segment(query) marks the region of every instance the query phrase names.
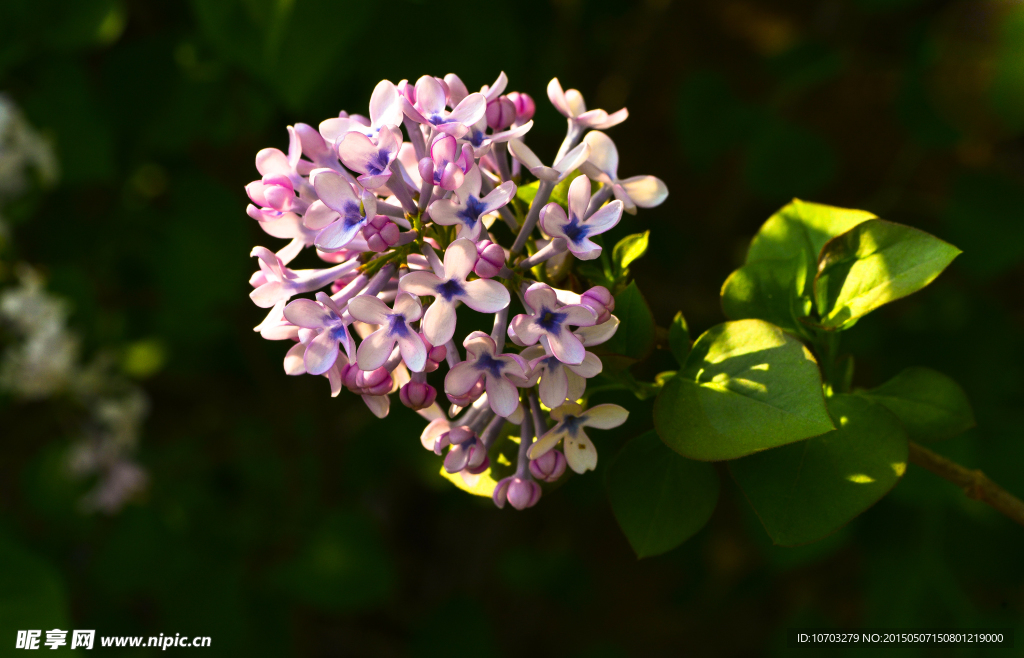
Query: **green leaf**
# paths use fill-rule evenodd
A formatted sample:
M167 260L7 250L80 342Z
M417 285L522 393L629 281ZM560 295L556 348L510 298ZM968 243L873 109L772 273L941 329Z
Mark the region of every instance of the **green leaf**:
M822 434L835 428L826 410L819 370L814 358L804 345L775 326L763 321L751 319L724 323L711 329L700 337L677 376L667 382L656 400L654 411L655 426L663 441L683 456L704 461L728 460Z
M961 253L959 249L923 231L910 227L874 218L829 241L821 251L818 273L814 281L815 297L824 328L841 329L880 306L913 293L929 284Z
M775 544L800 545L819 540L836 531L888 493L905 472L908 452L907 435L897 418L885 408L856 395L836 395L827 402L837 425L836 430L801 443L778 448L730 462L728 467Z
M672 353L681 366L685 363L691 349L691 339L687 323L681 311L675 316L669 328L669 346Z
M629 235L620 240L614 247L612 257L618 272L625 272L631 263L643 256L647 250L649 242L650 230L643 233Z
M749 249L746 262L750 263L762 260L787 261L803 250L809 255L808 267L812 269L823 246L834 237L846 232L855 226L876 216L869 212L835 207L795 199L768 219L754 238ZM807 280L810 281L814 274L813 268Z
M566 179L556 185L553 189L549 200L559 203L563 208L567 208L568 204L568 191L571 184L574 179L582 174L578 169L570 173ZM596 192L597 188L592 191Z
M621 320L616 334L603 345L603 352L639 359L644 357L652 350L655 333L655 323L647 302L633 281L624 290L615 296L615 315Z
M537 193L539 184L539 179L526 184L521 185L517 188L516 197L518 199L528 206L531 204Z
M860 391L859 394L886 407L899 418L911 439L917 441L926 441L952 438L975 426L975 419L971 406L963 389L951 378L939 372L923 367L912 367L906 369L879 387L866 391Z
M811 299L803 294L807 260L802 252L793 258L786 260L767 260L750 263L733 272L723 285L721 292L722 308L727 317L735 320L753 318L765 320L791 332L800 333L800 324L797 318L808 316L811 310Z
M630 441L623 447L610 466L608 474L608 491L613 513L638 558L654 556L671 550L698 532L712 516L719 494L719 477L711 464L684 459L665 447L653 430Z

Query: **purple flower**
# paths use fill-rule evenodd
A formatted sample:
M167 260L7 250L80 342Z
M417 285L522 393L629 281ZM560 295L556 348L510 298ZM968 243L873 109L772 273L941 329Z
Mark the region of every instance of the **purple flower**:
M456 397L466 396L483 379L491 409L499 416L507 417L513 414L519 406L519 395L517 385L525 384L526 372L526 362L517 354L496 354L497 347L493 339L483 332L474 331L463 341L467 351L467 360L452 367L445 379L445 392Z
M444 461L444 467L447 472L452 473L467 471L471 474L478 474L484 472L490 466L486 448L474 431L465 426L451 428L446 439L450 446L449 451Z
M471 240L461 238L454 241L445 252L443 266L440 272L434 273L424 271L412 272L403 276L399 282L399 289L413 295L434 297L423 318L422 330L432 345L442 345L448 342L454 334L456 323L456 303L461 302L480 313L495 313L508 306L510 299L508 291L502 284L488 279L466 280L477 261L477 248Z
M504 182L481 199L480 194L482 182L480 168L474 165L467 174L462 184L455 192L456 199L444 199L432 202L427 210L434 222L441 225L459 225L458 237L479 240L483 225L482 217L496 211L509 203L516 193L516 185L510 181Z
M479 157L488 153L492 145L519 139L525 135L533 126L533 122L529 121L510 129L488 134L486 130L488 126L485 118L473 125L463 139L473 146L475 154Z
M284 310L284 316L290 322L299 327L318 331L316 337L311 340L304 351L303 363L307 373L317 375L325 374L335 363L339 355L339 344L344 347L346 354L351 354L352 342L343 313L329 296L322 292L317 294L317 302L307 299L297 299L288 304Z
M622 122L628 117L627 109L623 108L611 114L601 109L587 111L585 103L581 93L573 88L564 92L557 78L553 78L549 83L547 89L549 100L561 114L580 127L598 129L606 129Z
M536 459L529 461L529 469L532 475L536 478L550 483L558 480L565 471L567 462L563 453L558 450L550 450Z
M497 275L505 264L507 255L504 249L498 244L493 243L489 240L480 240L476 245L478 253L478 257L473 271L481 278L488 279Z
M554 238L563 238L569 251L580 260L592 260L600 255L602 248L590 240L590 236L603 233L614 227L620 220L623 208L622 201L616 200L603 206L589 217L584 218L591 199L591 182L586 176L579 176L570 183L568 194L568 217L560 205L554 202L549 203L541 210L540 221L543 231Z
M582 343L570 330L570 326L585 327L595 325L596 316L592 309L581 305L559 305L553 288L543 283L535 283L529 287L525 293L525 304L530 313L515 316L509 326L509 336L518 344L529 346L540 342L547 352L554 355L561 362L571 365L582 365L587 352Z
M651 208L661 204L669 196L665 183L656 177L648 175L635 176L620 180L617 173L619 158L615 144L606 134L596 131L591 131L584 138L584 143L590 144L590 155L587 161L579 166L581 171L591 178L605 185L611 185L614 196L624 204L627 213L636 214L636 207Z
M400 232L397 225L384 215L377 215L367 223L362 230L363 237L366 242L369 249L378 253L383 252L399 242Z
M568 152L552 167L545 166L536 154L519 139L511 139L508 143L508 148L511 154L536 177L542 180L556 183L566 179L570 173L579 167L589 157L590 147L586 142L581 143Z
M279 213L288 212L303 213L309 204L296 196L292 181L288 176L279 174L264 176L262 180L254 181L245 186L246 191L250 199L264 210L268 208Z
M357 236L367 222L376 215L377 200L373 194L363 189L359 197L342 175L330 170L315 170L311 177L320 200L311 204L304 217L304 224L311 229L319 229L315 242L317 248L326 252L338 251L343 248Z
M375 88L371 96L369 108L370 117L368 121L362 117L345 115L323 121L319 126L319 132L328 143L335 144L350 132L358 132L372 138L376 139L381 129L385 127L394 128L402 124L403 112L399 94L394 84L387 80L382 80Z
M507 94L507 98L514 104L517 113L516 124L522 124L532 119L535 112L535 103L532 98L528 94L514 91Z
M375 143L367 136L359 132L348 132L338 144L338 155L343 164L351 170L359 172L357 179L364 188L373 189L383 186L391 176L390 168L398 154L400 143L390 130L383 130Z
M414 372L421 372L424 368L427 358L427 350L418 333L411 327L411 323L420 319L422 315L422 308L418 299L412 295L400 293L395 299L393 312L377 297L369 295L358 295L349 302L348 309L354 319L373 325L380 325L379 329L365 338L357 349L357 359L359 367L364 370L373 370L384 365L392 353L396 344L407 367Z
M538 459L554 448L560 440L564 440L565 457L570 468L575 472L581 474L596 467L597 461L597 452L584 430L585 426L600 429L610 429L622 425L628 417L628 412L620 406L612 404L600 404L583 411L579 404L567 403L551 410L551 417L558 422L535 442L529 449L528 455L532 459Z
M498 482L493 493L493 499L498 508L503 508L506 501L519 511L534 506L540 499L542 492L540 485L527 475L526 477L513 476L505 478Z
M269 308L286 301L294 295L313 291L322 288L355 269L359 265L358 261L351 260L326 269L292 270L284 266L280 258L268 249L256 246L249 255L259 257L260 270L250 278L250 283L255 289L250 293L250 297L256 305L262 308Z
M447 135L442 135L437 137L431 145L429 162L433 170L433 183L446 190L454 190L460 187L464 181L465 175L474 165L475 158L473 148L470 144L459 145L454 137ZM427 158L419 166L421 177L429 178L430 174L426 172Z
M401 402L406 406L414 410L418 410L426 408L432 405L435 401L437 393L436 389L425 382L410 381L400 388L399 395Z
M601 373L603 369L603 365L599 357L586 350L582 363L575 365L568 365L563 363L556 357L545 352L542 346L536 345L524 350L520 355L529 362L530 377L527 386L539 385L540 400L549 408L559 406L567 400L574 401L582 397L586 386L586 379L592 378Z
M422 76L416 83L414 92L415 100L413 105L405 95L400 98L405 115L417 123L430 125L439 131L457 138L465 135L471 126L481 119L485 114L487 99L483 94L477 93L469 94L458 103L450 113L446 109L446 88L432 76Z

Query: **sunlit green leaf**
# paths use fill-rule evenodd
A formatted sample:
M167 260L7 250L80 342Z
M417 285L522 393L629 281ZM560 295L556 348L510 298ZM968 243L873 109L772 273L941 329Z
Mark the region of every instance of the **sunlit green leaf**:
M684 367L664 386L655 403L654 418L658 433L667 445L686 457L707 461L727 460L819 435L834 428L825 406L819 370L813 357L804 345L775 326L760 320L742 320L714 326L696 341Z
M807 265L810 270L809 282L813 277L814 268L821 250L828 241L876 215L866 211L841 208L794 199L768 219L761 227L750 245L746 262L750 263L763 260L787 261L793 258L801 251L805 251L809 256Z
M753 318L765 320L792 332L799 331L798 318L807 316L811 310L811 299L803 294L804 285L803 278L806 273L806 254L800 251L796 257L786 260L763 260L750 263L733 272L724 283L721 291L722 307L727 317L735 320Z
M800 443L773 449L730 462L730 470L774 542L783 545L799 545L819 540L836 531L888 493L905 472L908 452L907 435L897 418L885 408L859 396L838 395L828 400L829 409L836 423L836 430Z
M917 441L925 441L951 438L960 434L975 425L975 418L970 404L962 388L951 378L934 370L922 367L912 367L906 369L882 385L871 390L859 392L863 396L885 406L899 418L911 439Z
M608 474L608 491L612 509L619 524L639 558L661 554L677 546L693 535L705 525L713 513L719 495L719 478L712 465L683 458L667 448L653 430L628 442L612 462Z
M814 285L816 302L825 328L842 328L882 305L916 292L930 283L961 253L959 249L929 234L914 228L877 219L872 219L831 240L823 248Z
M629 235L620 240L614 247L612 257L614 263L619 272L624 272L629 266L633 262L644 255L647 250L649 241L650 231L646 231L642 233Z
M675 316L669 328L669 346L673 355L681 365L685 363L691 349L691 340L687 322L681 311Z

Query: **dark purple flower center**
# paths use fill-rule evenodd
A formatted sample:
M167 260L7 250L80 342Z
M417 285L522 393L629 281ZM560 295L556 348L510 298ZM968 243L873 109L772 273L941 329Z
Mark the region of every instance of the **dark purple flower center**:
M537 323L541 328L550 333L559 333L562 324L566 318L566 314L544 308L543 307L538 315Z
M465 209L458 212L457 215L469 228L473 228L486 208L486 204L472 195L468 196L468 198Z
M350 227L362 223L363 219L359 203L353 201L349 201L344 204L343 222L346 227Z
M572 415L566 415L561 422L563 429L571 436L575 437L583 423L583 418Z
M375 154L368 159L366 163L367 173L374 176L379 175L386 171L389 165L389 153L383 150L378 150Z
M587 236L590 231L590 227L585 224L580 223L577 217L574 214L567 225L562 228L563 232L567 238L575 244L579 243Z
M501 377L504 366L503 362L486 353L482 353L475 362L475 368L494 377Z
M390 314L387 316L388 320L388 335L391 336L406 337L410 335L410 330L406 322L404 315L400 314Z
M455 280L448 280L436 286L435 289L440 297L446 301L450 302L457 296L464 294L465 290L461 284Z
M480 147L487 135L482 131L474 129L468 137L468 141L476 148Z

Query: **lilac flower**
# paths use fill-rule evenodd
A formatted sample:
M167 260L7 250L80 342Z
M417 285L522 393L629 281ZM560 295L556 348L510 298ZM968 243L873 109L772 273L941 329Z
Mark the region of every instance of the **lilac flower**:
M558 111L576 125L583 128L606 129L622 122L628 117L627 109L623 108L611 114L601 109L587 111L585 103L581 93L575 89L563 90L557 78L553 78L548 84L547 91L549 99Z
M394 128L402 124L403 112L399 94L394 84L386 80L382 80L375 88L371 96L369 108L370 119L361 121L362 117L345 115L323 121L319 126L319 132L328 143L335 144L346 135L351 132L358 132L372 138L376 139L381 129L385 127Z
M481 119L485 113L487 100L483 94L475 93L469 94L458 103L450 113L446 109L446 92L441 83L431 76L422 76L415 84L415 104L411 103L405 95L400 98L406 116L417 123L430 125L439 131L457 138L465 135L471 126Z
M533 122L529 121L509 129L488 134L486 130L488 126L486 119L482 119L473 125L463 139L474 147L474 151L478 157L487 154L490 150L492 145L522 138L533 127Z
M320 200L311 204L304 217L304 224L311 229L319 229L315 242L317 248L326 252L337 251L345 247L362 229L365 224L376 215L377 200L374 195L364 189L359 197L347 181L338 173L325 169L315 170L311 177Z
M488 402L492 410L499 416L507 417L513 414L519 406L519 396L517 386L525 383L526 373L526 362L517 354L496 354L497 347L493 339L483 332L474 331L463 341L467 351L467 360L452 367L445 379L445 392L458 397L465 395L475 387L479 381L484 380Z
M392 391L394 383L390 373L383 367L368 372L362 370L355 364L348 363L344 367L340 368L342 381L347 389L359 395L373 414L379 418L383 418L388 415L390 408L390 398L388 394ZM344 359L344 355L339 355L338 363Z
M407 294L399 294L395 299L393 312L377 297L369 295L360 295L349 301L348 310L354 319L373 325L380 325L379 329L365 338L357 349L357 360L360 368L364 370L373 370L384 365L390 356L396 344L407 367L414 372L421 372L424 368L427 358L427 350L418 333L409 325L422 317L422 308L417 298Z
M548 451L536 459L532 459L529 463L529 469L532 475L536 478L550 483L558 480L565 471L567 462L563 453L556 449Z
M525 303L530 313L515 316L509 326L509 336L518 344L526 346L533 345L540 341L546 351L552 354L560 361L569 365L579 365L583 363L586 353L583 345L570 329L570 326L585 327L594 325L597 317L590 308L580 305L559 305L554 290L545 283L535 283L528 288L524 295Z
M363 237L367 244L369 250L379 253L387 250L399 242L400 232L397 225L384 215L377 215L367 223L362 230Z
M592 378L601 373L603 369L603 365L599 357L586 350L582 363L575 365L564 364L556 357L545 352L542 346L536 345L524 350L520 355L529 362L530 377L526 385L533 386L539 384L540 399L549 408L557 407L567 400L574 401L582 397L586 386L586 379Z
M348 168L361 174L356 178L364 188L373 189L383 186L391 176L390 168L398 154L400 142L389 129L381 132L375 144L368 136L358 132L349 132L339 141L337 149L340 160Z
M551 417L558 422L535 442L529 449L529 458L538 459L555 447L560 440L564 442L564 453L569 466L575 472L581 474L596 467L597 461L597 452L584 430L585 426L600 429L610 429L622 425L628 417L628 412L620 406L612 404L600 404L583 411L579 404L567 403L551 410Z
M288 127L290 140L289 145L289 161L295 160L295 169L298 174L306 176L314 169L325 167L333 168L337 166L337 160L333 148L333 142L329 145L316 129L304 123L299 123ZM297 151L299 156L304 155L308 158L308 161L295 156Z
M545 166L536 154L519 139L511 139L508 143L508 149L513 156L535 176L543 181L558 183L567 178L571 172L578 168L589 157L590 146L585 142L578 145L569 151L551 167Z
M420 163L419 172L422 178L428 178L432 175L426 172L426 166L429 162L432 167L433 183L446 190L455 190L462 185L465 175L474 165L474 154L473 147L468 144L459 145L454 137L447 135L442 135L435 139L430 148L430 160L425 159Z
M520 125L531 120L535 112L535 103L532 98L528 94L514 91L507 94L507 98L513 103L516 109L517 117L515 123Z
M467 281L466 277L471 273L477 259L477 248L471 240L461 238L454 241L445 252L443 266L438 273L412 272L402 277L399 283L399 290L418 296L430 296L435 298L423 316L422 331L433 345L442 345L448 342L454 334L456 322L456 303L462 302L472 309L482 313L494 313L508 306L510 297L507 289L500 283L485 279Z
M479 240L483 225L482 217L496 211L509 203L516 193L516 185L510 181L504 182L481 199L480 194L482 182L479 167L474 165L467 174L462 184L455 192L456 199L444 199L432 202L427 210L434 222L441 225L459 225L458 237Z
M278 256L264 247L254 247L250 255L260 258L260 271L251 276L250 283L255 289L250 293L250 297L256 305L262 308L269 308L284 302L294 295L318 290L358 267L358 261L350 261L325 269L292 270L286 267Z
M401 402L406 406L414 410L418 410L426 408L432 405L435 401L437 393L436 389L425 382L410 381L400 388L399 395Z
M290 178L285 175L275 174L266 176L260 180L249 183L245 188L249 198L263 210L270 209L279 213L290 212L303 213L309 204L296 196L294 186Z
M472 474L480 474L490 466L486 448L472 429L465 426L451 428L446 439L450 446L444 462L444 467L447 472L454 473L466 471Z
M351 355L353 345L343 313L329 296L321 292L317 294L317 302L307 299L297 299L288 304L284 310L284 316L290 322L299 327L319 331L318 335L310 341L304 352L303 362L306 372L315 375L324 374L333 366L339 355L339 344L344 347L346 354Z
M540 499L542 492L540 485L528 477L510 476L499 481L493 493L493 499L497 507L504 508L506 501L519 511L534 506Z
M541 210L540 223L543 231L554 238L561 238L565 240L567 249L580 260L591 260L600 256L602 248L590 240L590 236L603 233L614 227L620 220L623 208L622 202L617 200L607 204L585 219L586 211L591 199L591 182L586 176L578 176L570 185L568 195L569 217L559 204L554 202L548 204Z
M447 436L451 428L448 420L444 418L436 418L428 423L428 424L421 433L420 439L423 446L426 450L434 451L436 446L443 438Z
M474 267L474 273L481 278L488 279L496 276L505 265L507 255L504 249L499 244L493 243L489 240L482 240L476 243L478 258Z
M584 138L584 143L590 144L590 155L587 161L579 166L581 171L594 180L606 185L611 185L614 196L624 204L626 212L636 215L637 207L648 208L660 205L669 196L665 183L656 177L648 175L635 176L620 180L617 173L619 158L615 144L606 134L596 131L591 131Z

